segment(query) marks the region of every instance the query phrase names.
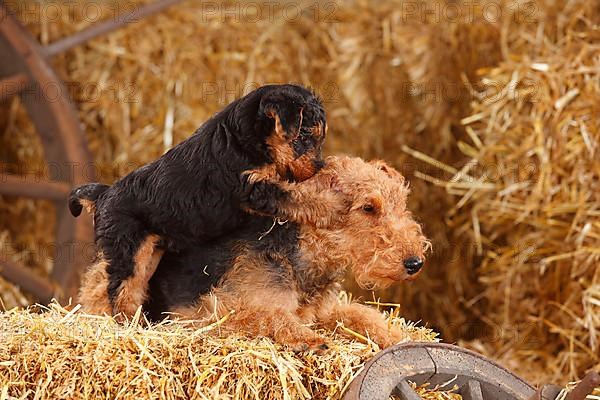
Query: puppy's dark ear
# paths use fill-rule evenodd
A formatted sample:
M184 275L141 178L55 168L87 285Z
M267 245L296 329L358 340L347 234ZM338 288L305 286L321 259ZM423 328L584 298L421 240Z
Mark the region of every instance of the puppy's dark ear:
M83 207L81 203L81 199L72 194L69 196L68 203L68 207L73 217L78 217L81 213L83 209Z
M275 122L275 128L278 134L289 140L296 138L298 136L302 122L302 115L303 107L295 102L286 101L286 99L275 96L267 96L261 103L262 112L269 118L273 119Z

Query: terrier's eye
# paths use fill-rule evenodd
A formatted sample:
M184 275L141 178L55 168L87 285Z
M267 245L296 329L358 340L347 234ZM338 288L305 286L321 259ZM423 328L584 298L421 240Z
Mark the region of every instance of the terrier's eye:
M376 210L374 205L370 204L365 204L364 206L363 204L362 210L367 213L371 214L375 213Z

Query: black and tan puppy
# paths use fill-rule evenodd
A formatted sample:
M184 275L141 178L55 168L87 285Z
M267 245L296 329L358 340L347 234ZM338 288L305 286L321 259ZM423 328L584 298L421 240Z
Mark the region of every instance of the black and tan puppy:
M157 160L134 171L110 186L83 186L74 190L68 203L73 216L80 215L82 207L94 207L95 236L100 260L106 263L106 283L97 283L107 291L95 301L88 301L88 312L131 315L144 301L148 283L164 250L176 251L192 247L219 237L244 225L250 216L248 212L290 219L301 222L306 219L319 221L321 211L325 220L331 215L331 211L317 207L303 198L304 192L289 193L285 188L285 180L302 181L314 175L322 166L321 149L326 130L325 112L320 101L311 91L297 85L269 85L258 89L232 103L205 123L189 138L170 150Z

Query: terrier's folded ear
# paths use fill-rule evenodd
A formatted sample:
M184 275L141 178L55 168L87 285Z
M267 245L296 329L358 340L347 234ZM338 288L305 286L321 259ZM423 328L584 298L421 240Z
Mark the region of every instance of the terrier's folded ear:
M400 179L404 182L404 176L398 171L394 168L389 165L385 162L381 160L372 160L368 163L374 166L378 169L384 172L390 177L396 179Z

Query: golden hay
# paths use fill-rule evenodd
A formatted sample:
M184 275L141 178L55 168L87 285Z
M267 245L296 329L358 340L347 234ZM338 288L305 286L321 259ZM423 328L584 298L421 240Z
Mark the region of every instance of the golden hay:
M448 179L421 174L421 178L443 187L457 199L449 213L447 218L458 232L468 233L481 260L478 273L484 291L470 303L489 328L472 346L501 360L534 381L574 379L590 368L600 368L600 165L600 64L600 7L573 7L570 1L567 12L530 36L526 29L506 37L507 56L497 67L482 72L483 87L472 104L472 115L462 120L471 140L458 142L458 146L469 160Z
M359 371L364 362L375 354L376 345L349 340L330 332L321 332L330 339L330 349L319 355L311 352L295 354L265 338L248 339L241 336L218 337L219 323L197 330L187 327L184 322L170 321L151 326L139 322L139 314L127 325L119 325L112 318L82 314L76 306L69 311L54 303L42 313L16 309L0 313L0 398L37 398L42 399L65 398L197 398L260 399L339 399L346 386ZM393 323L398 324L405 333L407 340L436 341L436 333L401 319L393 318Z
M462 400L462 396L456 392L458 388L455 386L448 388L450 389L445 389L437 386L433 387L428 383L423 384L418 386L414 383L409 381L410 385L421 398L425 400ZM393 400L397 397L392 396Z

